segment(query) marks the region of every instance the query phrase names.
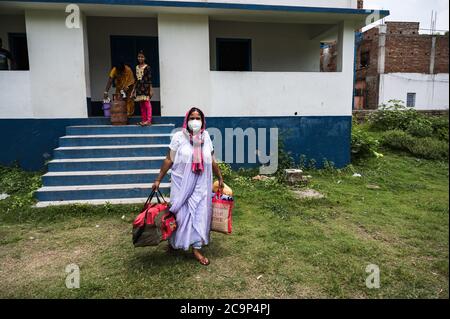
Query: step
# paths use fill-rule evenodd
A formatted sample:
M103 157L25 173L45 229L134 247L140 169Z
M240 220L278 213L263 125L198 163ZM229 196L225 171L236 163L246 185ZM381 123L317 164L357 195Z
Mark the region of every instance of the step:
M54 150L54 158L57 159L80 158L100 158L105 157L109 158L114 157L160 156L166 155L169 145L170 144L159 144L157 145L129 145L87 146L65 147L59 147Z
M144 127L136 125L125 125L121 126L103 125L91 125L69 126L66 129L66 135L85 135L108 134L164 134L171 133L175 126L174 124L156 124Z
M146 197L150 194L152 185L151 183L138 183L136 184L122 184L100 185L85 185L63 186L46 186L42 187L36 191L35 195L38 201L56 201L79 200L104 199L117 199L140 198ZM160 189L164 196L169 192L170 183L160 183Z
M81 135L69 135L60 137L59 142L59 146L63 147L84 146L96 146L119 145L154 144L169 144L170 142L171 134L166 133L164 134L115 134Z
M145 169L141 170L112 170L90 171L77 171L55 172L49 172L42 176L42 181L44 186L59 186L82 185L125 184L133 184L153 182L159 175L159 169ZM170 170L169 170L163 180L163 182L170 182Z
M141 198L134 198L118 199L114 198L110 199L83 200L78 200L56 201L42 201L36 203L35 207L47 207L51 206L70 205L99 205L112 204L116 205L123 204L121 205L138 204L143 204L147 201L147 197L143 197ZM164 197L165 202L170 202L170 197ZM157 203L157 199L153 198L151 202L153 203Z
M110 170L123 170L146 169L159 169L161 166L165 156L152 156L150 157L142 157L98 158L86 158L64 159L55 159L48 162L48 171L51 172L76 171L87 171Z

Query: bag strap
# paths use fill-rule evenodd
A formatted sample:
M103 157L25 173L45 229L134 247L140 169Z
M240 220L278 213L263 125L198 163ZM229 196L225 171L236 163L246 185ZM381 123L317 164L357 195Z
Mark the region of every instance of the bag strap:
M150 203L154 196L156 196L158 202L160 205L163 201L166 204L168 204L161 192L159 188L155 191L153 188L145 203L143 209L145 209L149 203ZM145 216L144 221L144 225L146 224L147 212L147 210Z
M219 188L215 193L214 197L217 199L221 199L220 198L222 194L222 193Z
M148 203L150 203L152 199L155 194L155 190L152 189L152 190L147 199L144 205L144 209L146 207Z
M158 187L156 195L159 200L158 193L161 198L163 202L167 204L167 203L159 188Z
M161 198L162 198L164 202L165 203L167 203L161 193L159 189L158 188L156 192L153 188L145 203L143 208L144 210L147 206L147 205L151 203L152 198L156 195L157 200L160 205L161 203ZM148 210L147 209L145 214L144 221L144 225L146 225L147 214ZM161 197L159 197L158 193L159 193Z
M156 191L152 189L152 190L146 201L144 205L144 208L150 203L154 196L156 196L158 203L161 204L162 202L166 204L168 204L161 192L159 188Z

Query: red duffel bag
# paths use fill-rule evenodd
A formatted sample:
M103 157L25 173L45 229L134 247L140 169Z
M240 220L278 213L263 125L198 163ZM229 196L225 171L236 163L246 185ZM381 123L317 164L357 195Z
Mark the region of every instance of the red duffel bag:
M168 239L176 228L176 222L175 215L169 211L170 204L166 202L159 190L152 190L140 214L138 215L133 223L133 230L132 234L133 244L136 247L153 246L157 246L160 242ZM158 202L157 204L152 204L151 201L155 194Z

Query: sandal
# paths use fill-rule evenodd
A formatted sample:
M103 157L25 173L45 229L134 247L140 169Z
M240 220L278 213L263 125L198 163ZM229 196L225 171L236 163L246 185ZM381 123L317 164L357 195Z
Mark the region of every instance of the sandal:
M195 249L193 252L194 256L199 262L202 265L206 266L210 264L210 263L209 259L204 256L203 256L199 258L197 256L195 253Z

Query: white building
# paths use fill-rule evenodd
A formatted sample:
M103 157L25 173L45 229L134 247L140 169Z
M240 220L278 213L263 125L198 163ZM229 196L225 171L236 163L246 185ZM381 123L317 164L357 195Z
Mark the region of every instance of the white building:
M278 127L286 130L286 146L296 159L301 153L319 162L325 158L342 167L350 161L350 139L354 69L354 32L363 26L387 15L386 11L379 12L357 9L357 0L221 0L213 1L191 0L154 1L150 0L78 0L79 20L71 20L68 27L66 21L74 15L72 7L66 7L74 1L56 0L21 0L0 2L0 36L3 40L3 47L17 54L26 43L28 50L29 70L0 71L0 136L2 147L0 162L5 165L17 160L26 168L35 169L42 167L67 125L97 123L105 84L113 61L120 55L133 64L137 50L143 49L151 55L155 92L153 99L154 114L161 115L160 122L180 122L188 107L194 105L204 110L209 125L222 129L226 127ZM320 43L338 41L337 72L320 72ZM235 71L227 71L234 64Z

